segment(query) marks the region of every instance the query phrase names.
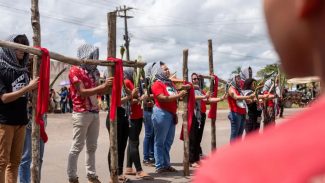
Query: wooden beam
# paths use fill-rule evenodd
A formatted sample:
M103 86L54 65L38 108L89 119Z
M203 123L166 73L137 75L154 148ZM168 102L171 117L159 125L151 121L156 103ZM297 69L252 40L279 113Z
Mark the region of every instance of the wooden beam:
M190 175L189 168L190 164L189 163L189 142L188 123L188 108L187 110L188 102L188 97L186 96L184 97L183 98L183 115L182 113L183 121L183 131L184 149L184 157L183 162L184 176L188 176ZM183 80L188 81L188 49L185 49L183 52Z
M199 77L206 79L210 79L208 80L214 79L210 76L204 75L199 74ZM228 83L224 80L220 78L219 77L219 82L224 83L222 84L226 84Z
M111 172L111 179L113 183L117 183L119 182L118 177L118 154L117 143L118 145L117 138L117 116L115 116L115 120L113 121L109 121L110 131L109 129L110 143L110 157L111 166L110 164L111 169L110 174ZM108 24L108 57L116 57L116 21L117 17L116 12L111 12L107 14ZM108 77L112 77L114 74L114 68L112 67L108 67ZM111 110L113 106L110 106L109 110ZM108 117L110 112L111 111L108 111Z
M39 183L40 181L40 129L39 125L36 122L35 116L36 112L36 107L38 92L37 90L34 90L32 96L32 150L32 154L31 175L31 182L34 183ZM32 0L31 3L31 22L33 30L33 46L36 47L40 47L41 45L41 37L40 18L38 4L38 0ZM33 61L33 78L35 78L39 76L40 69L41 57L39 56L34 56Z
M216 129L215 122L216 124L216 119L211 119L211 150L214 151L212 150L216 149ZM208 40L208 45L209 61L209 74L212 75L214 74L213 63L213 53L212 40ZM213 91L214 87L214 81L212 78L210 81L210 91Z
M65 56L55 52L50 51L50 55L51 59L57 60L57 61L72 65L76 65L87 64L91 65L110 66L114 66L114 63L110 62L108 62L105 60L97 60L85 59L81 59L70 57ZM17 49L31 54L40 56L42 55L42 51L37 48L31 46L27 46L7 41L0 40L0 47L5 47L15 49ZM143 67L147 64L145 62L131 61L123 61L123 66L128 67Z

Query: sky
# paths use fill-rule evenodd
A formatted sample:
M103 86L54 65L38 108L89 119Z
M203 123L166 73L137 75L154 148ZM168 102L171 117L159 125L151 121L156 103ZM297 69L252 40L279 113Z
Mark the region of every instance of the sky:
M213 49L214 71L221 78L227 79L235 68L239 66L243 68L251 66L255 73L266 65L277 62L278 58L271 44L267 33L262 6L262 0L140 0L47 0L38 2L41 16L41 26L42 46L52 51L69 56L75 57L79 46L85 43L94 44L100 48L100 58L105 59L107 55L107 12L115 11L117 7L125 6L134 8L127 13L135 18L128 19L129 36L131 40L130 45L130 54L131 60L141 57L143 61L150 63L158 61L163 61L168 65L172 73L177 72L178 78L182 76L183 49L189 49L189 75L193 72L208 74L208 38L213 40ZM0 0L0 39L5 39L9 34L25 33L32 43L32 29L30 19L30 0ZM123 18L117 18L117 57L120 57L119 47L124 44L123 38L124 32L124 22Z

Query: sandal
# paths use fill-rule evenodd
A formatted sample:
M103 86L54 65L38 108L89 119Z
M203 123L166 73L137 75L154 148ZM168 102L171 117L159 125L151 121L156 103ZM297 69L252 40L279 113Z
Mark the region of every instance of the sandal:
M129 180L126 176L122 175L121 175L119 176L118 177L118 181L122 183L125 183L129 181Z
M138 172L136 173L136 177L139 179L146 180L153 180L153 177L149 175L143 171Z
M168 167L164 169L168 172L177 172L177 170L171 166Z
M126 168L126 170L124 174L127 175L135 176L136 174L136 172L131 168Z

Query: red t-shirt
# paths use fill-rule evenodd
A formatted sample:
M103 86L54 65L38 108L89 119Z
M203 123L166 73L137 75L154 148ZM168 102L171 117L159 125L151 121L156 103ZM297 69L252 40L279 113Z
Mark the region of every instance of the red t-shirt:
M160 81L156 81L152 86L152 92L154 96L155 105L160 108L169 112L176 114L177 110L177 102L176 100L172 102L159 102L157 98L158 95L162 94L165 96L169 96L176 95L177 93L176 87L172 84L172 86L168 86L164 84L164 83Z
M240 114L244 115L245 113L246 115L246 108L242 108L238 106L236 100L234 99L229 95L228 96L228 103L230 110L230 111ZM235 89L233 89L237 95L240 95L240 93Z
M81 97L77 92L77 90L74 85L76 83L83 83L85 89L93 88L97 86L96 81L94 81L88 74L88 72L80 67L74 66L72 66L69 73L69 78L71 85L70 87L71 97L73 104L73 111L78 112L94 111L98 111L98 103L96 95L95 95L88 97Z
M143 118L143 110L141 108L141 104L131 104L131 112L130 119L138 119ZM131 80L126 79L124 81L126 87L132 91L134 89L134 85Z
M275 104L274 103L273 99L268 100L266 101L266 105L270 107L274 107ZM264 91L263 94L269 94L269 92L268 91Z
M202 163L202 167L198 169L194 178L194 183L231 183L235 182L248 183L279 183L283 182L288 183L305 183L315 179L324 181L325 175L325 145L324 141L325 137L325 113L323 112L325 108L325 97L323 96L319 101L314 104L303 112L291 119L277 126L267 128L263 135L257 132L247 136L243 141L239 140L225 147L219 149L210 156L207 160Z

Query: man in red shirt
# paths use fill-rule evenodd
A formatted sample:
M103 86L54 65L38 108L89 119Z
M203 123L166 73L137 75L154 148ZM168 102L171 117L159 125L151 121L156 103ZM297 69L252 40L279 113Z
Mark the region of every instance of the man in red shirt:
M198 183L221 182L231 183L232 182L262 183L275 182L297 183L308 182L324 182L325 178L325 145L324 141L325 135L324 111L325 105L325 98L323 96L309 108L299 114L295 117L275 127L270 127L266 129L263 135L256 133L247 136L245 141L238 141L226 147L218 149L203 165L196 173L193 181ZM281 60L284 69L288 77L301 77L315 75L320 76L322 83L325 79L325 25L325 4L323 0L265 0L264 6L266 18L270 35Z
M103 84L99 85L99 72L96 65L82 65L79 67L75 66L71 67L69 75L71 86L71 97L73 104L73 112L72 116L73 124L73 140L68 159L68 166L67 170L69 181L69 183L79 183L77 173L77 163L79 154L82 150L86 141L86 166L88 181L90 183L100 183L96 174L95 163L95 153L97 146L97 141L99 133L99 111L97 98L97 94L102 94L108 91L112 85L113 79L112 77L107 79ZM81 59L91 59L98 60L99 56L99 49L86 43L78 48L78 57Z

